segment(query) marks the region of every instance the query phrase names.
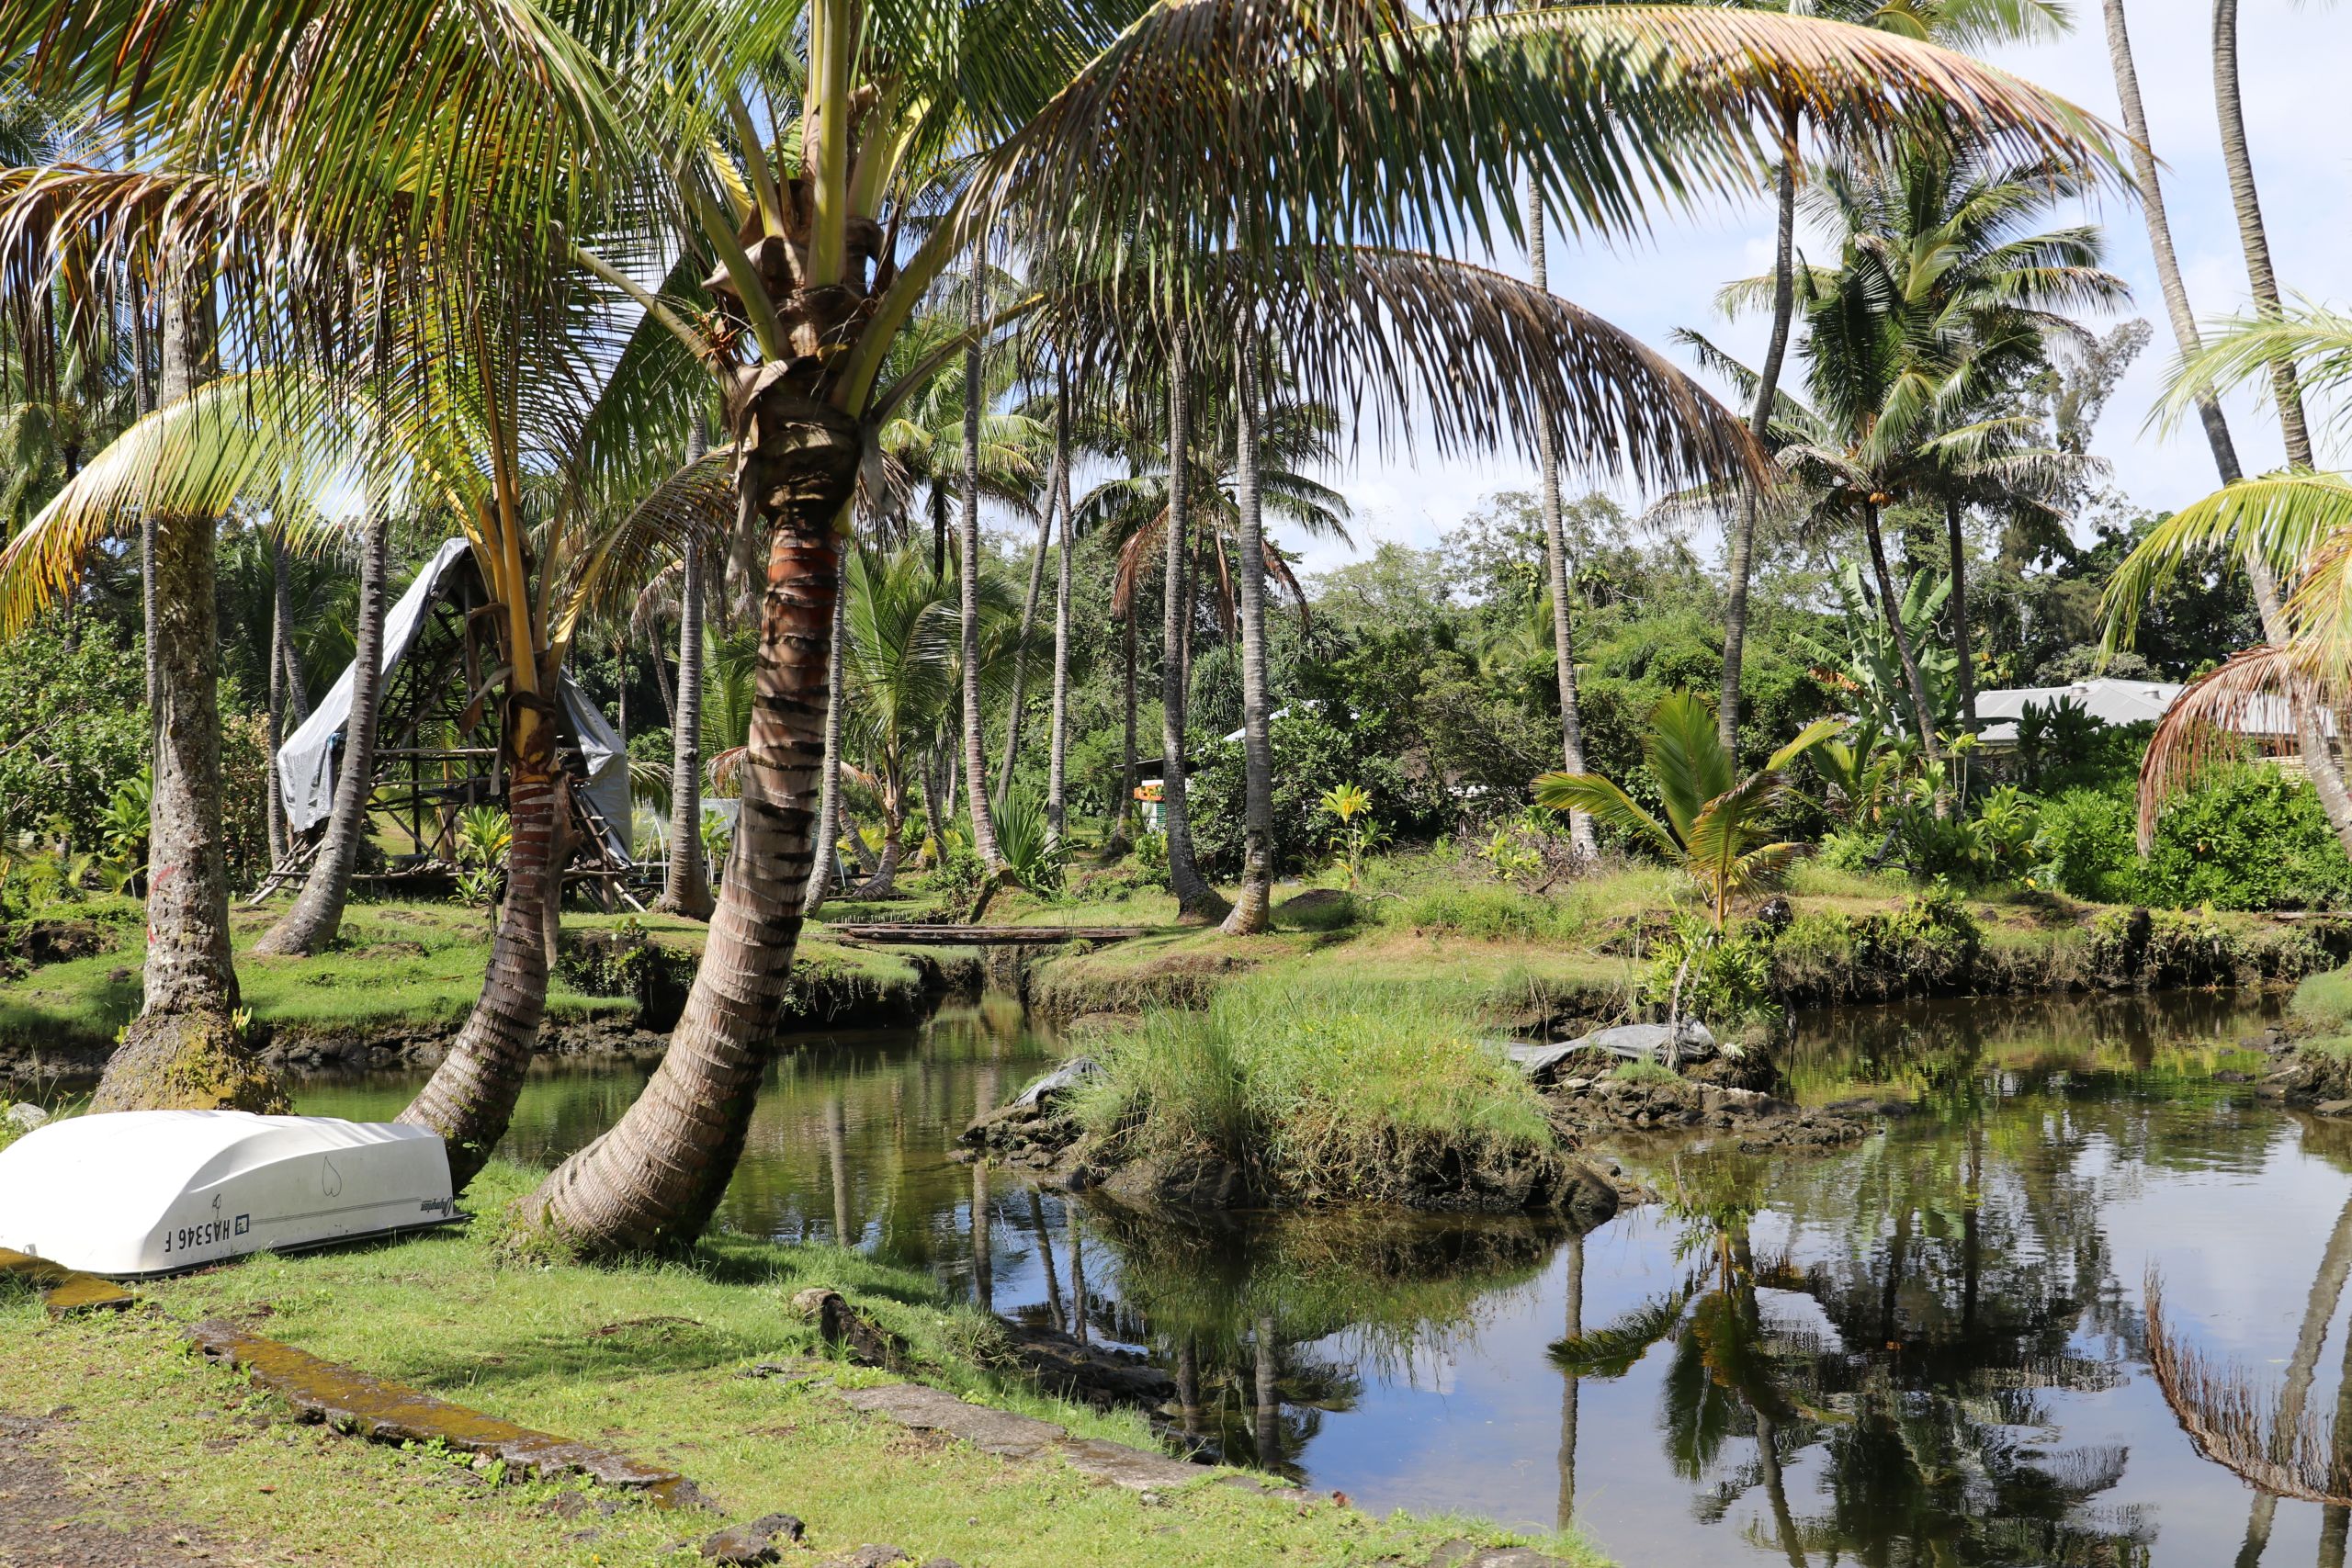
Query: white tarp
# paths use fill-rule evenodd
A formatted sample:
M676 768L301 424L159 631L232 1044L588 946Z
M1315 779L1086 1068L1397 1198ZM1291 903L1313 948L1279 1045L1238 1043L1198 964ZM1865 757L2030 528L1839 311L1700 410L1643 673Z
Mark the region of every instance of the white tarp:
M334 784L334 755L351 709L356 668L348 667L306 720L282 745L277 755L281 796L290 831L307 832L330 815ZM588 795L611 829L612 847L626 859L629 849L631 798L624 743L567 673L562 682L566 729L582 753L589 773ZM379 677L384 687L413 646L445 575L469 554L469 542L458 537L444 542L387 615Z

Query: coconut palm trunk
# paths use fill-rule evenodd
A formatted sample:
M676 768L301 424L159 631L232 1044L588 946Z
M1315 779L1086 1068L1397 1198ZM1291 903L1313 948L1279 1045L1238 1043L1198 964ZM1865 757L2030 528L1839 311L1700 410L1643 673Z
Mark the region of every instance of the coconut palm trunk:
M701 845L702 760L700 752L705 655L704 615L705 611L704 551L701 540L690 536L685 544L681 568L677 688L672 717L671 817L664 887L653 908L706 920L714 908ZM697 415L689 428L685 456L688 468L703 459L708 442L702 419ZM653 660L658 673L663 664L657 646Z
M1914 706L1916 723L1925 757L1932 761L1937 755L1933 714L1924 679L1905 627L1885 551L1878 505L1867 502L1863 506L1864 528L1882 606Z
M262 955L311 956L322 953L338 933L360 849L368 836L388 592L389 517L381 498L371 508L363 536L350 711L345 722L343 753L324 838L297 901L256 942L252 952Z
M2216 108L2221 141L2250 288L2257 314L2273 320L2280 315L2282 303L2270 253L2246 136L2240 89L2237 42L2238 0L2214 0L2212 49ZM2283 357L2271 366L2272 384L2288 463L2307 470L2315 464L2295 365Z
M1132 604L1122 622L1123 664L1123 740L1121 778L1114 815L1109 848L1114 858L1129 851L1135 842L1136 793L1138 786L1138 748L1137 627Z
M894 769L885 772L880 789L884 809L882 854L859 892L862 898L882 898L895 895L895 876L903 858L906 809L906 786L898 770Z
M1253 344L1246 324L1240 336L1237 375L1235 490L1238 513L1238 612L1241 647L1243 741L1245 784L1243 868L1238 893L1222 929L1227 935L1251 935L1269 927L1273 866L1273 816L1265 618L1265 546L1259 477L1259 421Z
M279 785L278 751L287 731L286 660L290 598L287 582L288 563L282 541L273 538L271 545L273 594L270 641L267 721L268 761L266 773L266 829L272 865L283 863L288 849L287 819Z
M979 635L980 539L979 528L979 430L983 388L979 341L985 321L985 265L977 251L969 289L973 338L965 354L961 502L958 525L963 766L967 774L974 849L991 879L1002 874L1005 864L996 834L987 787Z
M760 626L755 705L742 765L741 816L701 965L662 1062L632 1106L609 1131L559 1167L531 1201L538 1224L580 1252L602 1255L683 1247L705 1228L738 1164L789 979L814 850L813 828L828 697L829 638L839 580L837 524L853 495L864 441L856 421L809 395L786 364L741 373L727 398L740 506L764 524L772 539Z
M1555 435L1549 419L1539 425L1540 506L1545 538L1547 578L1551 596L1564 771L1579 773L1585 771L1580 709L1577 683L1572 602L1559 479L1560 463ZM1530 173L1526 205L1531 280L1538 289L1548 290L1544 203L1538 179ZM1598 855L1590 816L1578 810L1570 812L1570 845L1578 859L1589 861Z
M2199 333L2175 249L2140 87L2122 0L2103 0L2103 17L2135 182L2170 326L2182 356L2192 356L2200 347ZM2352 854L2352 798L2339 758L2326 743L2316 707L2306 696L2295 703L2298 747L2306 773L2341 844ZM2277 644L2287 636L2280 586L2266 561L2249 553L2245 568L2267 641ZM2228 424L2217 400L2208 394L2198 399L2198 412L2222 485L2233 484L2243 475Z
M1024 708L1027 649L1034 632L1037 608L1042 597L1046 560L1054 536L1057 498L1060 487L1057 476L1049 479L1046 507L1032 560L1020 625L1019 639L1012 652L1012 671L1005 736L999 773L1001 779L1011 780L1018 756Z
M1184 652L1191 604L1185 574L1190 521L1186 476L1189 464L1191 412L1185 338L1180 327L1174 333L1170 358L1169 485L1166 513L1162 663L1162 811L1170 886L1184 918L1199 919L1222 919L1223 901L1197 869L1187 812L1186 766L1187 691Z
M846 605L842 582L837 580L828 667L828 695L823 759L820 773L815 861L804 903L804 913L814 918L834 886L839 840L842 836L842 751L847 699L842 679L846 622ZM836 571L845 570L847 555L842 552Z
M477 1175L506 1131L541 1031L548 981L548 913L561 876L562 803L553 713L527 693L509 694L500 741L511 830L504 896L495 926L489 965L474 1009L431 1078L397 1119L431 1129L446 1140L453 1184L460 1190Z
M215 523L208 514L154 518L154 614L150 649L158 671L149 852L143 1010L126 1028L90 1104L94 1111L172 1108L282 1111L285 1098L247 1046L238 1017L240 992L231 953L221 795ZM200 279L164 293L159 408L187 397L211 371L209 297Z
M1945 507L1951 583L1950 607L1957 661L1958 697L1963 730L1973 735L1977 729L1976 692L1967 594L1967 558L1963 525L1963 508L1957 500L1946 499Z
M1069 392L1066 373L1057 367L1055 423L1055 458L1056 491L1053 501L1060 522L1057 547L1057 573L1046 809L1049 841L1057 845L1067 834L1066 799L1070 632L1074 536L1069 475Z
M1771 328L1749 418L1749 433L1760 446L1767 440L1793 321L1793 243L1797 151L1795 108L1792 105L1785 113L1782 159L1776 188L1776 232ZM1741 496L1739 512L1730 532L1723 672L1717 714L1719 735L1726 750L1736 755L1745 639L1749 617L1750 583L1759 496L1753 487L1746 487Z

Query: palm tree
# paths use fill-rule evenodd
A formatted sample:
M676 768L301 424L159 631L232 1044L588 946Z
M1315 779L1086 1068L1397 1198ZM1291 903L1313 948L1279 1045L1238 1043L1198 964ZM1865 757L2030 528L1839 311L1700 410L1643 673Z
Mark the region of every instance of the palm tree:
M2342 714L2352 690L2352 479L2338 472L2291 470L2231 483L2154 525L2119 567L2103 598L2110 646L2129 643L2144 594L2161 591L2186 563L2218 554L2294 591L2265 626L2267 642L2236 655L2189 686L2161 721L2151 741L2141 776L2141 837L2149 840L2162 804L2210 766L2241 757L2251 721L2284 701L2293 708L2298 739L2307 757L2316 747L2332 764L2320 714ZM2226 324L2222 334L2180 367L2158 412L2174 420L2237 387L2269 379L2278 363L2301 363L2302 385L2329 389L2352 382L2352 316L2320 306L2302 306L2277 316L2252 315ZM2352 830L2338 823L2338 839L2352 854Z
M1238 525L1237 546L1238 604L1241 649L1244 775L1244 854L1241 881L1232 910L1222 925L1226 935L1250 935L1265 931L1270 923L1272 874L1273 809L1264 601L1266 545L1260 504L1257 346L1246 320L1238 333L1235 398L1235 498Z
M2069 30L2072 19L2061 6L2046 0L1835 0L1827 6L1783 2L1771 7L1815 15L1972 51L1992 45L2057 38ZM1794 315L1793 255L1802 104L1791 98L1780 106L1781 154L1775 183L1776 235L1770 301L1770 333L1750 400L1749 433L1759 443L1768 442ZM1723 674L1718 710L1719 731L1726 747L1736 747L1758 496L1752 492L1741 497L1727 533L1727 582Z
M957 631L958 610L916 546L903 545L888 552L857 549L847 557L842 682L848 703L850 738L865 761L865 772L881 803L883 839L879 865L865 886L863 897L880 897L892 894L904 851L903 838L914 759L942 727L955 683L956 653L948 639Z
M564 235L571 261L633 298L720 382L740 515L763 521L769 544L759 710L721 914L679 1030L647 1090L612 1132L566 1163L531 1207L537 1222L593 1250L668 1244L701 1229L732 1166L788 972L808 869L840 518L854 489L866 428L891 406L880 369L924 297L1003 220L1075 255L1084 288L1040 294L1001 313L1091 310L1098 356L1166 355L1170 328L1232 319L1235 299L1314 271L1269 326L1332 401L1426 390L1442 446L1555 423L1566 456L1611 443L1654 474L1729 471L1747 454L1701 398L1637 375L1621 338L1614 361L1560 352L1588 324L1488 278L1382 247L1442 233L1508 192L1523 159L1577 222L1619 231L1659 201L1756 186L1762 161L1747 132L1760 106L1790 94L1854 132L1921 118L1964 122L2021 146L2075 149L2102 137L2094 122L1999 71L1911 42L1742 12L1589 6L1419 20L1343 0L1295 11L1217 0L1126 11L1046 6L1010 28L928 14L865 27L848 0L819 0L789 39L762 13L659 8L572 32L556 13L482 10L428 0L300 13L300 28L254 15L254 0L198 0L162 9L126 0L38 0L0 16L0 47L37 81L131 116L154 165L267 176L311 243L264 253L272 287L240 300L255 313L348 283L351 258L401 254L397 232L431 233L439 277L500 287ZM679 247L672 216L707 257L718 311L698 324L639 280ZM797 88L798 157L752 113ZM1188 276L1204 234L1220 237L1233 287L1214 289ZM919 243L901 259L897 220L917 202ZM168 62L134 81L112 62ZM287 334L327 359L322 330Z
M373 496L361 527L359 583L352 672L353 690L341 761L323 838L296 902L255 942L251 952L261 956L314 956L325 951L337 935L361 846L368 835L388 595L390 502L380 494Z
M238 984L231 955L221 818L215 577L216 513L202 506L167 512L158 505L156 514L154 648L162 675L153 770L143 1006L110 1057L91 1103L94 1111L170 1108L283 1110L284 1097L243 1040ZM182 412L214 367L213 328L199 272L183 271L164 297L159 403L164 411ZM19 537L30 536L76 491L71 482Z
M2276 320L2282 312L2281 298L2272 263L2245 132L2238 69L2237 40L2238 0L2214 0L2212 28L2215 101L2222 149L2256 316ZM2272 393L2290 467L2311 469L2315 461L2293 361L2281 356L2269 366Z
M1585 771L1581 718L1577 682L1567 548L1560 491L1559 456L1547 430L1539 435L1540 513L1544 537L1565 771L1574 773ZM1532 284L1548 292L1546 215L1540 184L1530 178L1525 218ZM1570 840L1574 854L1589 863L1598 853L1589 817L1581 811L1570 812ZM1777 373L1777 355L1768 358L1767 377Z
M1192 463L1191 379L1184 333L1180 326L1171 342L1167 382L1169 400L1167 465L1170 476L1165 522L1161 677L1162 706L1162 819L1170 886L1183 917L1208 922L1225 914L1224 900L1199 873L1191 837L1187 780L1187 712L1192 610L1186 567L1191 486L1182 480Z
M2131 168L2177 347L2183 360L2194 358L2201 349L2200 334L2174 246L2129 34L2123 0L2103 0L2103 13L2112 68L2129 144ZM2352 798L2340 757L2329 750L2311 694L2289 682L2285 692L2295 710L2299 750L2306 773L2337 836L2352 853ZM2257 549L2235 552L2248 577L2267 644L2279 646L2289 636L2278 574L2267 554ZM2222 486L2235 485L2244 476L2226 418L2217 399L2204 389L2193 400ZM2246 200L2240 202L2241 235L2260 232L2245 227L2253 195L2250 167L2245 175ZM2153 821L2143 792L2143 831L2153 830ZM2234 97L2233 13L2231 79ZM2235 138L2243 149L2242 126Z
M1634 802L1621 786L1595 773L1547 773L1533 782L1537 804L1554 810L1583 809L1600 822L1646 842L1691 878L1702 889L1715 931L1724 930L1731 897L1784 865L1800 846L1769 839L1770 815L1790 790L1786 772L1801 756L1841 729L1842 719L1818 719L1780 750L1755 773L1738 779L1735 754L1721 743L1710 705L1695 693L1672 693L1653 711L1643 748L1665 815L1662 820Z
M1054 491L1050 503L1060 523L1056 552L1057 572L1046 807L1049 833L1057 845L1067 834L1066 784L1071 634L1070 620L1075 539L1069 468L1072 455L1069 424L1069 394L1066 371L1057 366L1054 416Z
M702 781L700 738L704 688L704 581L701 542L690 537L684 544L679 580L677 688L672 720L673 747L670 823L663 891L653 908L707 920L714 906L703 861L700 829ZM684 457L689 469L700 464L707 454L707 433L698 413L690 425Z
M1884 507L1911 495L1959 504L1994 493L2021 504L2051 506L2062 455L2021 444L2027 418L2007 407L2016 378L2041 360L2047 338L2081 332L2061 311L2127 299L2123 283L2100 268L2098 232L2086 226L2034 232L2031 226L2051 206L2082 190L2082 175L2065 167L2003 164L1982 149L1914 141L1890 160L1826 167L1815 183L1817 214L1839 239L1836 265L1809 270L1796 281L1808 328L1804 350L1811 407L1783 398L1774 439L1781 463L1804 483L1804 502L1816 526L1833 521L1860 525L1880 602L1909 691L1923 754L1936 758L1933 709L1888 563L1881 523ZM1706 357L1752 391L1759 380L1686 333ZM1752 278L1724 291L1729 305L1756 299L1768 280ZM1967 615L1961 579L1954 578L1954 618Z

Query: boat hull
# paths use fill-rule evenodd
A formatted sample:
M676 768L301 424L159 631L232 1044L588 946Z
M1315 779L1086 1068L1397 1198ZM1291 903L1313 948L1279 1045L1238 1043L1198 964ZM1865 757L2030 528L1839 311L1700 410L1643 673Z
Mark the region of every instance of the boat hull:
M175 1273L259 1251L287 1251L389 1235L457 1221L445 1145L428 1130L398 1124L223 1111L124 1111L70 1118L37 1129L0 1153L0 1246L113 1279L141 1279Z

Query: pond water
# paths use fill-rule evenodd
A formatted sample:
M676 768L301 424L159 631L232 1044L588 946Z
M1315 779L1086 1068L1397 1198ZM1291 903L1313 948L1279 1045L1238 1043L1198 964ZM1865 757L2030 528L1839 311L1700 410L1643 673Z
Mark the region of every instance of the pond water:
M2223 1076L2256 1066L2235 1043L2262 1020L2262 1003L2188 997L1874 1009L1801 1021L1792 1077L1809 1100L1864 1092L1915 1100L1917 1111L1849 1151L1765 1160L1657 1142L1611 1150L1670 1201L1630 1210L1582 1237L1555 1221L1355 1214L1146 1224L948 1160L953 1136L977 1111L1010 1096L1059 1055L1009 1010L956 1010L919 1030L803 1041L775 1066L724 1213L731 1226L787 1240L844 1238L1010 1313L1080 1325L1093 1338L1146 1348L1179 1376L1185 1428L1214 1453L1277 1468L1375 1510L1461 1511L1533 1528L1573 1518L1613 1558L1644 1568L1725 1563L2342 1564L2346 1516L2297 1501L2268 1506L2188 1443L2151 1371L2145 1281L2154 1275L2173 1337L2277 1387L2290 1374L2307 1314L2325 1324L2308 1404L2323 1418L2336 1409L2352 1295L2322 1272L2331 1240L2352 1251L2352 1127L2277 1110ZM531 1081L509 1147L543 1162L582 1144L626 1105L647 1069L553 1065ZM311 1080L300 1109L364 1118L395 1112L413 1079Z

